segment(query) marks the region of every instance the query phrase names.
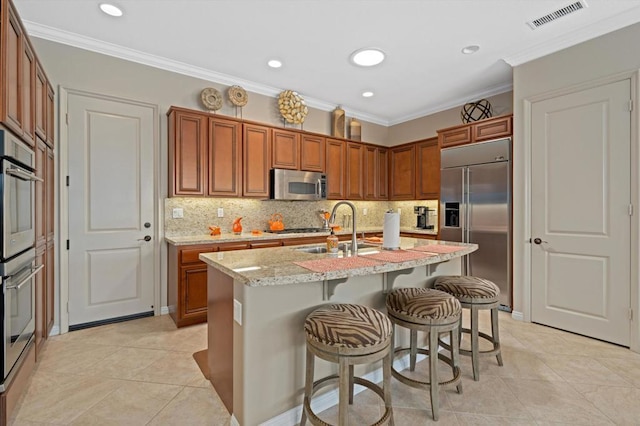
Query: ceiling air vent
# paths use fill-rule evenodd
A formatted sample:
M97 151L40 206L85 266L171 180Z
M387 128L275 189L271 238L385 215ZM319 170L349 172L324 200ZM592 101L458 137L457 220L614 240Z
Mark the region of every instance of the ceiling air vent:
M581 0L567 6L550 13L546 15L526 23L533 29L535 29L558 19L562 17L573 13L588 7L586 1Z

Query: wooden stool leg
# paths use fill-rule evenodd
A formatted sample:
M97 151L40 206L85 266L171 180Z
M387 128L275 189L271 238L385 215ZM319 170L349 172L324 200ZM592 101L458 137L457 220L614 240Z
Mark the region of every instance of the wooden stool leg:
M339 426L348 426L348 416L349 394L349 378L350 366L346 358L341 358L339 362L339 411L338 415L339 420L338 422Z
M479 352L478 319L478 310L477 306L471 306L471 338L472 360L473 377L475 381L479 381Z
M439 397L438 393L439 389L439 383L437 367L438 361L438 333L433 330L429 334L429 358L430 376L429 380L430 384L430 396L433 416L433 420L437 422L439 415Z
M391 386L391 365L393 358L393 343L391 345L392 351L390 352L390 356L383 357L383 388L384 394L385 408L391 409L392 405ZM393 414L392 413L389 421L387 425L394 426ZM392 336L391 341L393 342L393 338Z
M354 365L349 365L349 405L353 404L354 384Z
M410 371L415 371L415 367L417 354L417 330L410 330Z
M454 378L456 374L456 367L459 371L460 367L459 358L459 343L456 339L458 333L455 329L450 331L451 347L451 358L453 366L452 368L453 372ZM460 381L456 387L458 393L462 395L462 381ZM455 332L456 336L453 336Z
M310 399L312 392L314 377L314 368L315 356L307 347L306 356L305 386L304 401ZM304 407L304 402L303 404L302 415L301 419L300 426L304 426L306 423L307 414Z
M492 337L494 350L498 350L498 353L496 355L497 361L499 366L503 366L503 362L501 353L500 348L500 344L498 322L498 308L492 308L491 312Z

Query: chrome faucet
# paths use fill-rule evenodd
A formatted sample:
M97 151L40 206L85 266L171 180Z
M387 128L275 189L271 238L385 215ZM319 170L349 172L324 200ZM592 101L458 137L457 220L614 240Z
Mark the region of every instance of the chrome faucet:
M351 208L352 212L352 238L351 249L352 255L357 255L357 251L358 249L357 245L356 228L356 208L354 204L348 201L340 201L334 205L329 221L331 223L335 223L336 211L340 205L345 204Z

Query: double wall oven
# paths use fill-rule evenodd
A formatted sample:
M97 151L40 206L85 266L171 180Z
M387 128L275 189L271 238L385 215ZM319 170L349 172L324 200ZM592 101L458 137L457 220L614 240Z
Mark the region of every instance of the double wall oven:
M35 276L43 266L35 267L35 185L35 181L40 180L34 173L35 153L8 130L0 127L0 232L1 236L0 273L2 302L0 308L0 392L4 391L10 382L22 356L34 338L35 324Z

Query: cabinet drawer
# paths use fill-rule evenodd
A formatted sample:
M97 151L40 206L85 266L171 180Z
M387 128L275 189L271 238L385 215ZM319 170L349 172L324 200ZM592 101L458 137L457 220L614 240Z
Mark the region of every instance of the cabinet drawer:
M184 265L187 264L202 262L199 258L199 254L218 251L217 246L212 246L208 248L201 247L201 248L182 249L180 253L180 264Z
M236 243L224 243L219 245L218 247L218 251L227 251L240 250L249 249L251 245L249 242L240 242Z
M275 247L279 247L283 245L283 242L280 240L273 240L269 241L261 241L253 242L249 245L251 249L266 248Z

